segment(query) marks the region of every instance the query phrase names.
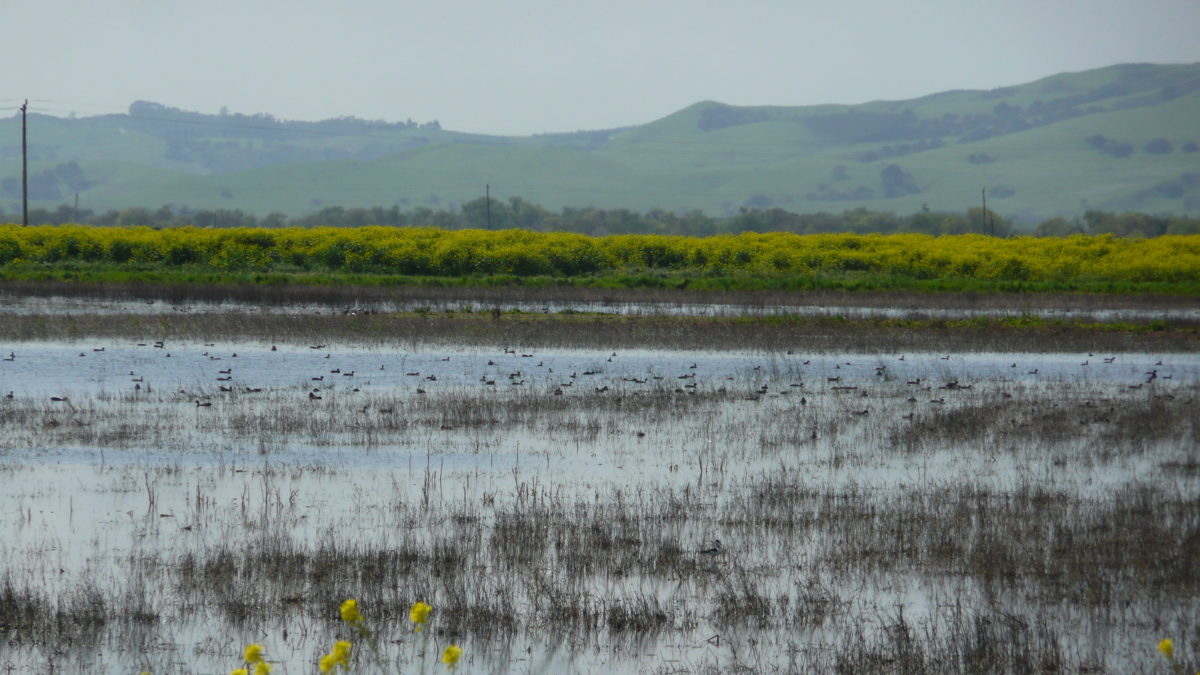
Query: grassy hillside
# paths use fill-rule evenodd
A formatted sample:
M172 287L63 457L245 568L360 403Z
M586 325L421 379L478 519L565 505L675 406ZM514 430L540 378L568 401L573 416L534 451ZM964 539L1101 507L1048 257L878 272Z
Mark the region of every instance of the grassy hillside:
M981 188L989 189L989 206L1006 215L1027 220L1076 215L1089 208L1200 214L1200 65L1129 64L1079 73L1058 74L1028 84L989 91L950 91L907 101L880 101L854 106L738 107L703 101L657 121L628 129L515 138L464 134L425 125L336 120L319 123L288 123L265 116L210 116L136 103L130 114L77 119L31 116L31 197L35 206L52 207L79 196L81 206L97 210L169 204L297 215L328 205L444 208L481 196L487 183L496 197L520 196L551 208L567 206L705 211L720 216L745 207L837 212L858 207L907 213L922 209L959 210L979 204ZM19 125L12 117L0 123L0 206L12 214L19 208Z

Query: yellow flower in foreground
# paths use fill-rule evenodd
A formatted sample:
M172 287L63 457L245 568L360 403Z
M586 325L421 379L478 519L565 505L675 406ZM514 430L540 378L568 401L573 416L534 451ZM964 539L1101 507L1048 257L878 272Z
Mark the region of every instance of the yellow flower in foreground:
M358 625L363 623L364 619L358 609L356 600L351 598L344 601L340 607L340 614L343 621L353 625Z
M410 620L414 623L418 624L418 630L420 629L420 625L426 623L432 607L424 602L419 601L414 604L410 610Z
M319 663L320 672L328 672L334 669L336 666L341 665L345 670L349 670L349 662L352 645L350 642L342 640L335 643L330 653L322 657Z
M1173 641L1169 638L1165 638L1158 643L1158 651L1164 655L1167 659L1173 659Z
M238 668L230 671L230 675L250 675L248 670L245 668Z
M253 665L263 661L263 656L264 648L262 644L252 643L245 647L243 660L248 664Z
M459 659L462 653L462 649L456 645L450 644L444 651L442 657L442 661L449 666L454 666Z
M259 661L255 666L253 673L253 675L269 675L271 671L272 667L265 661Z

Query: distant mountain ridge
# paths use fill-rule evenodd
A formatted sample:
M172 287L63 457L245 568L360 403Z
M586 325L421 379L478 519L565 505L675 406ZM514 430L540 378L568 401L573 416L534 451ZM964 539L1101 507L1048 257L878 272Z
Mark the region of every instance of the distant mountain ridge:
M447 208L481 196L487 184L495 198L519 197L550 207L702 210L719 217L746 208L781 208L795 212L839 211L855 208L911 213L922 209L957 210L977 205L986 188L990 207L1021 220L1077 215L1088 208L1200 215L1200 65L1125 64L1082 72L1057 74L1027 84L984 91L958 89L909 100L821 106L733 106L707 100L647 124L617 129L509 137L448 131L435 122L382 122L348 117L317 122L290 122L267 115L201 114L139 100L127 114L72 118L30 114L30 196L34 205L50 208L79 197L81 207L99 210L170 205L295 215L331 205ZM19 118L0 119L0 207L10 214L19 212L20 141Z

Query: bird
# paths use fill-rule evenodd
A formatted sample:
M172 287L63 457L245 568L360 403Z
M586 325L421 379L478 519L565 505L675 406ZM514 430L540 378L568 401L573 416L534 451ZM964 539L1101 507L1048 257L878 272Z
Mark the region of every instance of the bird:
M699 550L699 553L710 557L714 557L718 555L722 552L722 545L720 539L714 539L712 542L712 546L706 549Z
M198 407L211 407L212 403L208 401L202 402L198 400L195 401L195 406Z

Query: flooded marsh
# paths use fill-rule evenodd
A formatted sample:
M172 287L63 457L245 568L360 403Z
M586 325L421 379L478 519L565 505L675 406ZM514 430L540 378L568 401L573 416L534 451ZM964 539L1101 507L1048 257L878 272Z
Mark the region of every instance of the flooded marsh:
M1200 612L1200 455L1200 356L1187 340L1163 343L1128 335L1112 353L1008 340L921 344L917 335L886 349L889 337L785 331L754 339L720 326L682 338L668 335L672 323L637 319L594 326L552 322L512 332L469 332L490 316L421 334L418 319L355 335L294 314L188 314L187 318L74 312L28 316L0 331L0 494L0 665L44 672L224 672L239 666L243 645L262 642L277 672L311 672L336 638L354 640L356 672L440 671L439 654L450 643L463 647L463 672L1135 672L1162 668L1157 640L1175 637L1181 662L1193 664ZM339 603L356 597L373 637L364 639L338 618ZM418 600L434 606L427 629L415 633L408 610ZM53 332L73 319L76 331Z

